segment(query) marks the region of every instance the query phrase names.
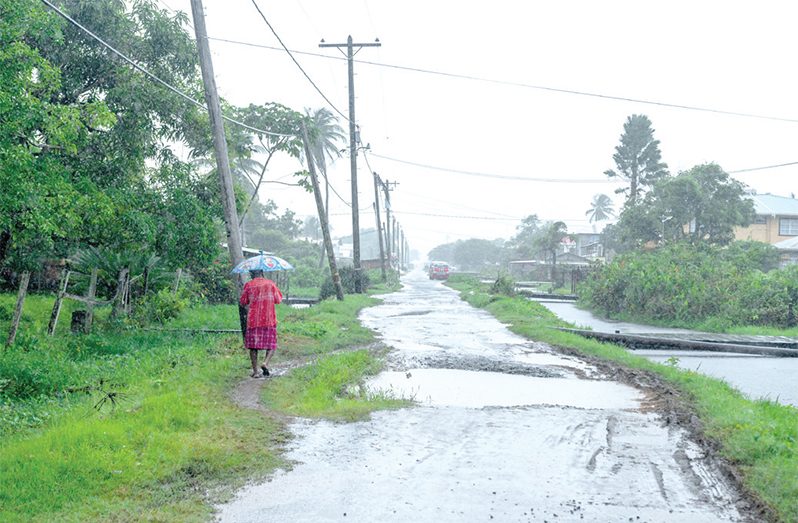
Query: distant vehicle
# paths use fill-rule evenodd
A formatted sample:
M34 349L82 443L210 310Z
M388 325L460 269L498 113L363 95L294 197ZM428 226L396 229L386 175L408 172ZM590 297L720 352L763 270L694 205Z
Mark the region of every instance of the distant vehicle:
M451 270L449 265L445 262L430 262L429 267L428 273L429 279L434 280L447 280L450 274Z

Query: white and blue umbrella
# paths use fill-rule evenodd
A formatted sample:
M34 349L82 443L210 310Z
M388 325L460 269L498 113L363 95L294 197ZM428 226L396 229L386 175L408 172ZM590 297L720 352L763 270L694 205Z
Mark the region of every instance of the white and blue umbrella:
M262 253L258 255L247 259L236 266L231 273L245 273L250 271L259 270L266 272L281 271L287 271L295 269L290 263L283 259L273 255Z

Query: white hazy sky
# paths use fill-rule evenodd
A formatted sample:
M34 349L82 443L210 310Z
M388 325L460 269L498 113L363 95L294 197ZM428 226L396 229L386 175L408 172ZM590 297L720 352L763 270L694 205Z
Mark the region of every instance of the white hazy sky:
M403 70L363 63L355 63L356 114L364 143L371 144L370 164L383 178L400 183L392 195L393 206L412 247L424 253L438 244L468 238L509 238L522 218L533 213L546 220L565 220L572 230L587 228L586 211L594 194L605 193L622 202L602 172L613 167L612 157L626 117L637 112L649 116L672 174L710 160L729 171L798 161L798 75L796 64L798 4L791 1L536 1L407 0L400 2L360 0L256 0L289 49L323 54L332 58L294 55L336 108L348 114L346 63L336 49L318 49L318 41L344 42L350 33L356 42L382 41L381 48L364 48L355 59L502 81L790 119L786 122L649 105ZM327 105L283 51L210 41L220 95L235 104L278 102L300 111ZM204 0L209 37L280 46L249 0ZM787 196L798 191L798 165L733 175L756 191ZM316 214L313 196L298 189L271 184L263 187L261 196L302 215ZM361 228L374 225L372 179L362 155L358 156ZM382 159L378 155L452 169L519 177L558 180L551 182L497 179L428 169ZM345 155L329 169L331 183L348 202L351 198L349 162ZM351 234L349 207L332 196L333 234ZM276 160L266 178L281 179L300 168L295 159ZM164 6L190 14L189 0L158 0Z

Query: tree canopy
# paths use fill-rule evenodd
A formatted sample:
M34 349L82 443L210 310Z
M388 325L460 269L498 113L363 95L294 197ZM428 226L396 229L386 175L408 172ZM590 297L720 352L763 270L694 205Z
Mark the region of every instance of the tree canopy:
M694 244L701 243L724 245L729 244L734 238L734 227L749 225L754 217L753 201L745 197L745 187L739 182L734 180L717 165L711 163L696 166L673 177L667 177L657 182L639 206L625 207L617 224L606 231L609 246L621 251L651 243L663 243L667 241L688 241Z
M610 178L619 178L629 182L629 186L615 191L627 195L627 205L635 205L639 200L640 196L658 180L668 175L667 164L661 161L660 142L654 138L654 131L651 127L651 121L644 115L634 115L628 117L623 127L623 132L620 138L620 144L616 147L613 159L617 168L608 170L604 173Z

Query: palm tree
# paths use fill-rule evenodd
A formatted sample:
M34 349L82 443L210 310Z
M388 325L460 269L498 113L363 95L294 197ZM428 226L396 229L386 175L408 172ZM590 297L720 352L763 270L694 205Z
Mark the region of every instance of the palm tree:
M539 229L534 241L535 246L545 254L546 258L550 258L552 262L551 277L553 287L557 285L556 270L557 256L557 252L563 239L568 236L566 223L560 221L555 222L548 222Z
M593 197L590 209L585 214L589 216L589 223L603 221L615 216L612 201L606 194L598 194Z
M311 121L311 125L315 131L310 145L314 163L318 168L325 181L325 212L329 219L329 191L330 185L326 173L327 161L333 162L342 155L339 142L345 141L344 129L337 123L338 119L330 110L323 108L313 111L307 107L305 111Z

